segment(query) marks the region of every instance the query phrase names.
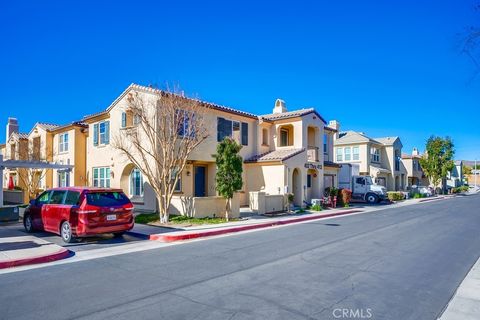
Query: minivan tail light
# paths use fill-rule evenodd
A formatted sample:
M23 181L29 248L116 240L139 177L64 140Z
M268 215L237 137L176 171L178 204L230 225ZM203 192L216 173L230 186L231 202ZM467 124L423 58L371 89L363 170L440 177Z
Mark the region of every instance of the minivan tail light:
M97 213L97 210L78 210L77 213L81 214L96 213Z

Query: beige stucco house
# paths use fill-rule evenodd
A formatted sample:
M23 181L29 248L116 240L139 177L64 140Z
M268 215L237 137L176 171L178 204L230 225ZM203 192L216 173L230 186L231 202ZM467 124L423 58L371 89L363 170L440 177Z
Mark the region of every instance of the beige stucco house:
M275 198L266 210L271 211L279 211L284 209L285 193L293 193L295 197L295 204L301 206L315 198L321 197L325 184L324 177L328 177L327 184L337 184L338 165L332 162L334 128L325 128L325 121L315 109L304 109L288 112L283 101L277 100L272 113L260 116L227 107L205 102L209 136L190 156L186 169L181 174L180 182L172 201L171 214L186 214L186 206L190 214L198 216L213 215L219 216L224 214L225 201L218 196L215 187L215 177L216 167L213 155L216 151L216 145L226 136L231 136L237 139L243 146L240 153L244 160L244 184L242 189L234 198L233 205L234 213L238 214L240 206L252 205L252 196L256 199L258 195ZM146 97L160 94L159 90L132 84L108 107L104 111L87 116L83 120L88 126L88 136L86 140L86 174L90 186L120 187L131 197L137 209L151 211L156 210L156 200L153 192L139 170L119 151L112 147L111 143L119 131L124 129L125 125L134 125L132 121L126 121L125 116L127 94L133 90L140 93Z
M353 131L338 132L340 127L339 123L335 121L331 121L329 125L337 130L334 143L335 149L335 162L339 164L348 163L358 166L360 175L369 175L377 184L385 186L390 191L405 190L407 181L407 172L401 161L401 156L402 144L399 137L370 138L365 133Z
M401 160L407 172L407 189L414 185L421 186L428 186L429 182L424 173L421 167L420 162L421 156L417 148L413 148L412 153L410 154L402 154L402 158Z

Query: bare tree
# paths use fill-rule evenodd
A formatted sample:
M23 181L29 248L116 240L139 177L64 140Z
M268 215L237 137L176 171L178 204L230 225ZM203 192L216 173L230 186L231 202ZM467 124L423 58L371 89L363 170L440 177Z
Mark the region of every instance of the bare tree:
M480 72L480 25L475 26L471 26L467 27L466 33L462 36L461 41L461 52L467 56L473 64L475 69L474 68L474 73L471 79L473 81ZM480 12L480 1L474 7L477 12Z
M208 106L196 99L187 98L177 90L163 90L153 89L148 93L136 91L131 91L126 98L127 104L125 112L125 120L126 128L121 130L112 136L112 145L119 150L141 171L156 194L161 222L167 224L169 217L169 209L175 188L187 163L189 156L196 147L208 137L208 130L205 123L205 113Z
M36 198L40 190L42 180L46 177L47 169L43 168L18 168L18 174L19 178L23 185L27 193L30 200ZM31 140L26 140L24 144L20 144L18 152L20 160L24 160L32 162L46 162L47 160L44 156L41 151L43 146L39 137L36 137ZM46 150L45 155L49 154L49 150Z

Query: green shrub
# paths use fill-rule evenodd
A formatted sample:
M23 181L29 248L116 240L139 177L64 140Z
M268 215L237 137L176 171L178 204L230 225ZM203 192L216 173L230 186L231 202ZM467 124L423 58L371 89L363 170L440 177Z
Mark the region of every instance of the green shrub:
M416 199L423 198L426 196L420 193L416 193L414 194L413 194L412 198Z
M391 192L387 192L388 198L391 201L396 201L403 200L404 198L404 196L402 192L390 191Z
M321 211L322 209L321 205L317 204L313 205L311 208L311 210L316 211Z

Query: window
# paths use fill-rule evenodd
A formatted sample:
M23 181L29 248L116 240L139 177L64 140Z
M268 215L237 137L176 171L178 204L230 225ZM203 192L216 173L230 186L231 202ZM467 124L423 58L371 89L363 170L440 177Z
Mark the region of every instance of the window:
M325 134L323 136L323 142L324 154L327 154L328 152L328 136L329 135Z
M58 187L68 187L70 184L70 176L69 172L63 171L59 171L57 175L58 181Z
M351 148L349 147L345 147L344 152L345 157L345 161L350 161L351 159Z
M143 195L143 176L141 172L138 168L134 168L131 173L130 176L130 194L131 196L135 196L142 197Z
M92 192L86 194L87 203L91 205L100 206L118 206L128 204L131 202L126 195L121 192Z
M68 150L68 146L69 148L68 141L69 135L68 133L64 133L59 135L59 151L60 153L69 151Z
M95 146L99 145L105 145L109 144L110 129L109 128L109 121L105 121L98 123L94 124L93 129L93 142Z
M289 130L287 129L281 129L280 132L280 146L288 146L289 144Z
M95 167L97 168L93 168L93 186L95 187L99 187L110 188L110 168L108 167Z
M264 129L266 128L262 129L262 145L266 145L267 146L269 145L268 140L269 140L268 137L268 129Z
M62 204L63 202L64 197L66 193L66 191L62 190L54 190L51 195L50 199L49 204Z
M356 178L356 184L365 185L365 179L363 177L360 177Z
M121 125L122 128L125 128L127 125L127 114L126 112L122 112Z
M219 117L217 120L217 141L219 142L223 141L225 137L230 137L239 143L243 145L248 145L248 123L241 123L237 121L233 121L229 120Z
M380 150L378 148L372 147L371 150L371 161L374 162L380 162Z
M177 192L181 192L182 190L181 179L181 175L180 175L178 180L175 186L174 191ZM178 174L179 174L178 169L175 169L172 174L172 180L174 180Z
M400 160L401 158L400 153L401 155L400 150L395 150L395 170L398 171L400 170Z
M50 191L46 191L40 195L37 199L37 204L39 204L39 205L48 203L50 199Z
M359 160L359 148L357 145L356 147L352 147L353 155L353 160Z
M343 161L343 149L341 148L336 148L336 160L337 162L342 161Z
M311 188L312 186L312 176L311 174L307 174L307 188Z
M133 117L133 125L138 125L141 121L141 116L137 114L136 113Z
M64 203L67 205L77 205L80 203L78 203L80 196L80 192L74 191L67 191L67 195L66 195Z

